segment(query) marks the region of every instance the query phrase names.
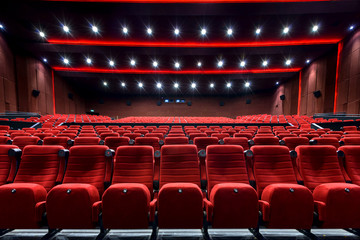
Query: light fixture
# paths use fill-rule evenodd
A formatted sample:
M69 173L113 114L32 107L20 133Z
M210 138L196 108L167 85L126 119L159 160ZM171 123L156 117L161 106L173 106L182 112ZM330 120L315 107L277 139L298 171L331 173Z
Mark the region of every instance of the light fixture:
M177 28L174 29L174 33L177 37L180 33L180 30Z
M354 29L354 25L351 25L349 28L350 31Z
M138 85L141 89L143 87L143 83L139 82Z
M307 58L306 63L310 63L310 59L308 59Z
M43 58L43 62L45 62L46 64L47 60L46 58L45 58Z
M285 64L288 66L290 66L292 62L292 61L293 60L290 59L286 60Z
M240 67L244 68L246 66L246 62L245 61L241 61L240 63Z
M227 35L230 36L233 34L233 30L230 28L228 28L227 31Z
M110 66L113 67L115 66L115 62L112 60L110 60L109 63Z
M177 84L176 82L174 85L174 88L178 88L179 86L178 82Z
M202 66L202 62L199 61L197 64L198 67L201 67Z
M95 33L98 33L99 29L98 31L98 27L93 25L92 27L92 31Z
M191 88L195 89L196 87L196 83L192 83L191 86Z
M289 27L285 27L283 30L283 34L288 34L290 29Z
M66 65L69 64L69 60L67 58L63 58L64 65L65 63Z
M317 32L319 28L319 26L318 25L314 25L312 28L312 32Z
M157 61L153 61L153 65L152 63L153 67L157 68L158 66L158 62Z
M104 86L107 86L108 84L105 80L103 83Z
M130 65L133 66L137 65L136 64L136 61L133 59L130 60Z
M207 31L205 28L202 28L201 31L201 35L204 36L206 35Z
M4 29L4 28L3 24L0 24L0 29Z
M127 86L126 85L125 82L122 82L121 85L123 87Z
M220 67L218 68L223 67L224 61L223 60L219 60L217 64L217 66Z
M180 67L180 63L179 62L175 62L174 67L175 65L175 68L179 69Z
M39 33L40 37L45 38L45 33L41 31L39 31Z
M248 87L246 88L250 87L250 82L246 82L245 85L245 87Z
M279 85L279 82L277 80L276 85Z
M68 33L70 30L68 26L64 25L63 26L63 31L66 33Z
M128 28L127 27L123 27L122 30L123 34L126 34L124 35L128 34Z
M146 30L148 35L152 35L152 29L151 28L147 28L147 30Z
M212 82L210 85L210 88L214 88L215 86L214 82L213 84Z
M92 62L91 58L87 58L86 60L87 64L91 64Z
M161 83L157 83L156 86L158 89L161 89L162 85Z
M226 85L227 88L230 88L231 87L231 83L229 81Z
M268 65L268 61L266 60L265 59L262 63L262 66L265 67Z
M261 28L257 28L255 32L257 36L258 35L261 33Z

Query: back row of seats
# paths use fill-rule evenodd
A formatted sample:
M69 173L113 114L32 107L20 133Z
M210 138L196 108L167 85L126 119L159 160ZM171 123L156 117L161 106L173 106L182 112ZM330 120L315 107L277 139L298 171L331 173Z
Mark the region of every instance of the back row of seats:
M261 223L269 228L289 228L310 230L313 225L325 228L360 228L360 191L359 180L360 146L344 146L340 148L340 157L345 163L345 168L341 169L335 146L300 146L296 148L297 155L284 146L254 146L245 154L252 165L248 169L242 146L232 145L215 145L206 147L206 159L207 191L201 189L201 180L198 154L196 145L165 145L161 150L159 191L153 191L154 159L154 149L150 146L122 146L117 148L114 159L113 152L106 146L73 146L68 153L62 146L26 146L18 164L14 164L15 158L19 159L19 150L13 145L0 145L0 157L3 166L2 183L9 183L0 186L0 229L39 228L46 217L49 229L90 229L101 223L101 227L107 229L132 229L147 228L154 220L159 228L200 228L204 226L202 211L206 211L207 221L215 228L258 228L259 210L261 214ZM304 185L298 184L295 169L299 170ZM252 172L256 185L256 190L248 183ZM346 173L354 184L346 183L344 173ZM314 212L317 217L313 222ZM291 157L296 160L294 165Z

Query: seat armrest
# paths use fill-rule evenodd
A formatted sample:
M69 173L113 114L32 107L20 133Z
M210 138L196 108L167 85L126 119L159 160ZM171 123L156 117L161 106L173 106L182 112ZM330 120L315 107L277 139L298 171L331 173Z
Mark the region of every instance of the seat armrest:
M270 205L267 201L259 200L259 208L262 213L263 219L263 221L269 221L270 209Z
M157 199L153 199L150 203L150 210L149 208L150 213L149 220L150 222L154 222L155 218L155 214L157 202Z
M42 202L38 202L35 206L36 216L36 220L37 222L41 222L44 214L46 211L46 201L40 201Z
M102 210L102 201L99 201L95 202L92 206L92 220L94 223L98 222L100 213Z
M212 218L213 211L214 205L208 200L204 198L203 200L204 202L205 208L207 215L207 221L210 222L211 222Z
M321 201L316 201L315 199L314 204L315 210L318 214L320 222L321 221L325 221L326 217L326 205L325 203Z

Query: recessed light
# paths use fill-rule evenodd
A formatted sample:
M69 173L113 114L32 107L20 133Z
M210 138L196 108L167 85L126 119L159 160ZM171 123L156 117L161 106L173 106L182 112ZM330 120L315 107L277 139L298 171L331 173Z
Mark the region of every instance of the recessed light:
M205 28L202 28L201 31L201 35L204 36L206 35L207 31Z
M161 83L157 83L156 86L159 90L162 86L162 84Z
M178 88L179 86L178 82L177 84L176 82L174 85L174 88Z
M225 61L221 60L219 62L218 60L217 66L219 67L223 67L224 62Z
M279 82L277 80L276 85L279 85Z
M262 63L262 66L266 67L268 65L268 61L266 60L265 59Z
M285 27L283 30L283 34L288 34L290 29L289 27Z
M231 83L229 82L226 84L227 88L230 88L231 87Z
M104 86L107 86L108 84L105 80L103 83Z
M351 25L349 28L350 31L354 29L354 25Z
M92 62L91 58L87 58L86 61L88 64L91 64Z
M0 29L4 29L4 25L2 24L0 24Z
M39 33L40 37L45 38L45 33L41 31Z
M245 85L245 87L250 87L250 82L246 82Z
M197 64L198 67L201 67L202 66L202 62L199 61Z
M125 82L122 82L121 85L123 87L127 86L126 85Z
M153 67L156 67L154 68L158 67L158 62L157 61L153 61Z
M146 30L148 35L152 35L152 29L151 28L147 28L147 30Z
M63 27L63 31L67 33L70 31L69 27L65 25Z
M214 82L213 84L212 82L210 85L210 88L214 88L215 86Z
M319 28L319 26L318 25L314 25L312 28L312 32L317 32Z
M261 32L261 28L257 28L255 32L258 36Z
M92 31L95 33L98 33L99 29L98 31L98 27L93 25L92 27Z
M310 63L310 59L308 59L307 58L306 63Z
M130 65L133 66L137 65L136 64L136 61L133 59L130 60Z
M66 58L63 59L64 64L69 64L69 60Z
M45 58L43 58L43 62L45 62L46 64L47 60L46 58Z
M124 35L125 33L125 35L128 34L128 28L127 27L123 27L122 31Z
M192 83L191 86L191 88L194 88L192 89L196 88L196 83Z
M288 66L290 66L292 62L292 61L293 60L290 59L286 60L285 64Z
M178 68L176 69L180 68L180 63L179 62L175 62L174 66L176 67L174 68Z
M177 37L180 33L180 30L177 28L174 29L174 33Z
M227 30L227 35L230 36L233 34L233 30L230 28L228 29Z
M111 61L110 59L109 64L111 67L115 66L115 63L112 59Z
M141 89L143 87L143 83L139 82L138 85Z
M240 67L245 67L246 66L246 62L245 61L241 61L240 63Z

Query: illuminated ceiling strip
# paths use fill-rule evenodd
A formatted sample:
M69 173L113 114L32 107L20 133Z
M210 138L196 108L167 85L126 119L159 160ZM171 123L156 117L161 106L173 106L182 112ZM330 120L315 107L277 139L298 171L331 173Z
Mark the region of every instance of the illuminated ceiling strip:
M116 69L94 68L81 68L61 67L57 66L52 69L58 71L75 72L96 73L105 73L128 74L173 74L178 75L195 74L193 75L202 74L212 74L216 75L227 74L246 74L267 73L278 73L297 72L301 70L301 68L281 68L255 69L233 70L183 70L179 71L173 70L152 70L130 69Z
M225 48L252 47L267 47L288 46L311 45L335 44L342 40L339 38L334 39L304 39L300 40L280 41L270 41L238 42L163 42L155 41L157 42L141 41L118 41L84 40L70 40L52 39L48 39L49 44L66 45L73 45L96 46L107 46L130 47L147 47L182 48Z
M282 3L301 2L319 2L338 1L336 0L41 0L43 1L64 2L103 2L124 3Z

